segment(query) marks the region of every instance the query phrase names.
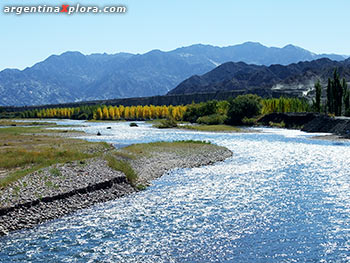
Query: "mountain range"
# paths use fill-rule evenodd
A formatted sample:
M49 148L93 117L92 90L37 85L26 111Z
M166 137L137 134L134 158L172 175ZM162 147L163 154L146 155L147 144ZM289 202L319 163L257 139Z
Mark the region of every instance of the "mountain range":
M326 58L336 61L343 61L346 57L341 55L327 54L318 55L306 50L292 45L288 45L282 48L268 47L252 42L247 42L239 45L224 47L218 47L207 45L194 45L165 52L158 50L154 50L144 54L117 53L112 55L106 54L100 54L84 55L79 52L67 52L60 55L52 55L45 60L23 70L13 69L6 69L0 72L0 105L13 106L35 105L70 102L105 99L162 95L166 94L184 80L194 75L201 75L216 68L226 62L243 62L257 65L254 67L268 66L275 64L285 65L302 61L310 61L321 58Z
M174 89L167 94L170 95L181 94L204 93L221 91L244 90L249 90L264 89L277 91L292 92L296 94L307 96L309 92L314 90L314 84L319 80L325 89L329 78L333 77L335 68L341 77L349 81L350 79L350 58L343 61L334 61L327 58L323 58L317 60L294 63L285 66L277 64L269 66L249 64L242 62L228 62L221 65L209 72L201 76L195 75L187 79L181 83Z

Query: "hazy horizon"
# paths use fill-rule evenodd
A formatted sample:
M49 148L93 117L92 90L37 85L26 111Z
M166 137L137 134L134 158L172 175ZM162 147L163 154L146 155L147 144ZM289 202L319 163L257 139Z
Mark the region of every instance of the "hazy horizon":
M78 50L67 50L57 54L51 54L43 59L37 61L30 65L15 68L15 67L11 68L7 67L3 68L0 68L0 71L7 69L13 69L24 70L25 68L29 68L35 65L36 64L41 62L53 55L58 55L58 56L68 52L78 52L82 54L87 56L95 54L103 54L112 55L120 53L127 53L135 55L140 54L145 54L154 50L159 50L163 52L167 52L175 50L179 48L187 47L191 46L200 45L208 45L221 48L238 45L251 42L258 43L266 47L271 48L283 48L289 45L292 45L304 49L303 47L297 46L290 43L283 46L271 46L255 41L245 41L245 42L222 46L213 45L208 43L197 43L191 44L187 46L183 46L172 48L173 49L164 50L157 48L152 49L144 52L130 52L122 50L118 52L112 53L103 52L99 52L85 53ZM318 55L325 54L330 54L341 55L345 56L350 57L350 55L346 54L328 53L317 53L306 49L306 50L316 54Z
M249 41L261 43L266 46L282 47L291 44L318 54L329 53L344 55L350 55L350 37L347 18L350 7L350 2L346 0L324 1L308 0L279 1L273 0L253 0L242 2L234 2L230 0L223 0L215 3L209 0L191 1L179 0L175 2L160 0L139 1L135 0L123 0L116 2L109 0L84 0L80 5L124 5L128 8L126 14L94 14L57 15L51 14L24 14L20 15L0 13L1 24L0 33L3 36L0 55L0 70L7 68L16 68L23 69L45 59L53 54L59 54L69 51L78 51L84 54L99 53L115 54L120 52L143 53L156 49L166 51L198 43L219 46L227 46ZM62 1L54 0L42 2L35 0L4 0L0 5L2 10L9 5L37 5L41 4L56 5L62 5ZM69 5L77 4L76 0L71 0Z

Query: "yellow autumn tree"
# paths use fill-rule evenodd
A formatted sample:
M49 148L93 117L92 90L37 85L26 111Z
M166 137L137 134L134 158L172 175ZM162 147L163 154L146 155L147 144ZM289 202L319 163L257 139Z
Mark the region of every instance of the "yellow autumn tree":
M115 119L115 112L113 107L111 106L108 107L108 112L109 118L108 119L116 120Z
M103 115L103 119L106 120L110 119L109 118L109 112L107 107L105 105L102 110Z
M166 108L165 104L163 107L162 105L162 112L161 117L163 118L167 118L169 114L169 111L167 106Z
M124 115L124 119L126 119L126 120L130 119L130 108L128 105L126 108L125 106Z
M98 120L102 120L103 118L103 113L101 108L99 107L98 106L96 113L97 111L97 118Z
M133 106L131 107L130 108L130 119L133 120L136 118L136 108L137 107Z
M150 105L149 109L150 107L150 119L154 119L157 118L156 115L156 107L154 105Z
M143 106L138 105L136 108L136 119L141 119L143 116Z
M125 107L122 105L121 105L117 108L119 108L119 113L121 118L125 118L124 113Z
M114 118L115 120L119 120L120 118L120 113L119 108L115 106L114 109L113 107L115 117Z
M147 120L150 119L151 115L150 107L148 106L144 106L143 108L143 112L142 116L143 120Z

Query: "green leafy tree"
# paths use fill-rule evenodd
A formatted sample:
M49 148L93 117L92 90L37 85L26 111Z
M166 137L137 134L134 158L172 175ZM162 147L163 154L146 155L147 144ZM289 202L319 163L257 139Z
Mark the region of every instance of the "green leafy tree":
M342 104L344 99L343 96L343 91L344 89L340 80L340 78L337 69L335 69L333 75L333 80L329 79L328 81L327 90L327 104L328 112L337 116L340 116L342 113Z
M350 92L347 86L347 84L345 78L343 78L342 85L343 91L343 95L344 111L346 116L350 116Z
M256 116L260 114L262 108L261 101L261 97L251 94L247 94L249 95L242 95L238 96L234 99L229 100L230 104L228 112L228 117L227 122L230 124L242 124L243 117L244 118L251 118Z
M334 109L333 102L334 102L333 97L332 82L330 78L328 78L327 91L327 109L328 113L334 113Z
M315 103L315 108L316 112L320 112L321 110L321 99L322 91L322 87L320 83L320 81L316 81L318 82L315 85L316 94Z

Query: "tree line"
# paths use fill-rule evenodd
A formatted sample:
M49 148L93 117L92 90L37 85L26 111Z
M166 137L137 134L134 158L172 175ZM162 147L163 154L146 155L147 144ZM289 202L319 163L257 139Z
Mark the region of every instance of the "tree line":
M146 120L166 118L172 118L176 120L182 120L184 113L186 110L186 106L156 106L152 105L142 106L130 106L124 107L123 105L117 106L109 106L104 105L100 106L87 106L71 108L49 108L38 110L25 111L21 113L21 117L26 118L63 118L72 119L95 120Z
M176 121L187 121L193 123L206 124L210 125L217 124L243 124L245 119L254 117L261 114L267 114L277 112L283 113L290 112L307 112L311 110L311 106L305 99L293 98L279 98L263 99L256 95L249 94L239 96L220 101L214 100L198 103L194 103L184 106L164 106L156 106L152 105L140 106L130 106L124 107L123 105L115 106L108 106L104 105L94 106L86 106L71 108L51 108L39 109L22 112L19 117L26 118L56 118L69 119L92 120L137 120L172 119Z
M314 108L316 112L322 112L337 116L345 115L346 116L350 116L350 92L347 86L347 83L344 77L341 81L337 69L335 69L333 74L333 78L328 78L328 82L326 92L326 102L322 106L322 87L319 80L315 85L315 89L316 93L314 103Z

